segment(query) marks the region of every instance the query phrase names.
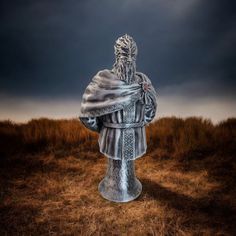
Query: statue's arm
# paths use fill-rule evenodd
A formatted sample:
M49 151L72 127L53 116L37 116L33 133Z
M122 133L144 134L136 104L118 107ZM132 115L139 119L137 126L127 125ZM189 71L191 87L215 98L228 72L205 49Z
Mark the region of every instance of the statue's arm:
M156 112L156 107L153 101L151 100L150 99L150 103L146 104L145 107L145 111L144 120L145 124L149 123L154 119Z
M102 123L99 117L79 117L80 120L85 127L91 130L96 132L100 132L102 125Z
M140 72L137 73L137 74L141 79L141 81L140 82L145 84L146 82L150 87L145 89L145 85L143 87L145 94L146 92L145 99L145 107L144 120L145 124L147 124L151 122L154 118L156 113L157 108L156 97L156 92L149 78L144 74ZM152 96L149 94L150 92L152 95ZM150 89L151 91L148 90Z

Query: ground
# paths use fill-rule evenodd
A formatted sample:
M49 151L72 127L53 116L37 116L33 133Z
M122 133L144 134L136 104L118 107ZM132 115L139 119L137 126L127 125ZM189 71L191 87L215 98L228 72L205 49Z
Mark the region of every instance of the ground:
M172 126L176 129L171 120L160 120L148 128L148 140L150 147L146 155L135 161L136 174L143 186L142 194L135 200L127 203L113 203L102 198L98 191L98 184L105 175L107 160L98 150L96 134L89 133L86 139L76 137L64 138L62 143L58 146L58 140L51 141L52 146L40 141L34 135L34 142L28 143L32 139L32 134L27 138L22 133L30 124L19 130L22 125L15 125L7 122L3 123L0 130L4 139L8 144L17 145L14 138L16 134L22 137L21 148L6 152L2 146L2 156L0 172L0 235L236 235L235 225L236 219L236 202L235 175L236 165L231 152L222 154L223 148L213 140L211 145L217 145L219 149L202 148L184 152L166 151L165 144L159 142L158 148L154 145L158 140L153 140L154 127L168 123L167 127ZM234 133L231 133L227 142L227 148L234 150ZM71 146L67 146L72 139L77 141ZM66 122L76 122L74 121L60 121L64 128ZM31 126L32 131L35 135L35 124ZM232 120L227 122L231 124L229 130L232 130ZM205 121L198 120L203 126ZM54 133L57 128L54 127L51 132ZM52 135L48 134L49 139L52 140ZM165 130L164 134L168 135L168 130ZM182 121L185 125L189 121ZM224 131L228 126L224 124ZM76 124L82 129L81 124ZM212 125L213 130L217 127ZM59 132L60 136L64 134ZM166 139L170 142L170 138Z

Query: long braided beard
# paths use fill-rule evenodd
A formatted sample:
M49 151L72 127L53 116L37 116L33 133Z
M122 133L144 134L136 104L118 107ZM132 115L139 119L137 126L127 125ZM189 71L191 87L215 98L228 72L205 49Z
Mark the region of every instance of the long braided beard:
M117 61L113 66L113 70L118 77L120 79L125 81L129 84L131 84L135 82L136 64L135 62L129 63L131 64L124 63L121 61Z

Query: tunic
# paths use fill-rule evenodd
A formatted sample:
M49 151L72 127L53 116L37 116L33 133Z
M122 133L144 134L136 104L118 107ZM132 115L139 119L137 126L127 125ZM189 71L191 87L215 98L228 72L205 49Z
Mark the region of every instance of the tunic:
M144 96L136 101L131 103L123 109L107 114L95 117L80 117L80 119L85 126L90 129L99 132L99 137L98 141L101 154L102 153L108 157L117 160L125 159L126 160L134 160L140 157L146 153L147 146L146 139L145 125L152 121L154 119L156 111L156 102L151 99L145 100ZM141 76L136 76L137 80L143 80L142 74L138 74Z

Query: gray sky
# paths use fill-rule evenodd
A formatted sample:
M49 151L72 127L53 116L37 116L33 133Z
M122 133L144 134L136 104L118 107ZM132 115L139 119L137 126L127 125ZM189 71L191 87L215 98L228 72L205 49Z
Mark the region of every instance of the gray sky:
M139 51L137 62L137 69L147 74L156 88L159 95L159 116L174 115L180 116L199 115L210 118L216 121L235 115L236 99L236 68L235 64L236 20L235 1L229 0L124 0L117 1L113 0L33 0L9 1L5 0L0 2L0 104L1 108L0 119L26 120L32 117L48 116L55 117L69 117L78 115L80 101L83 91L93 75L100 69L111 68L114 61L113 46L116 39L126 33L130 34L137 43Z

